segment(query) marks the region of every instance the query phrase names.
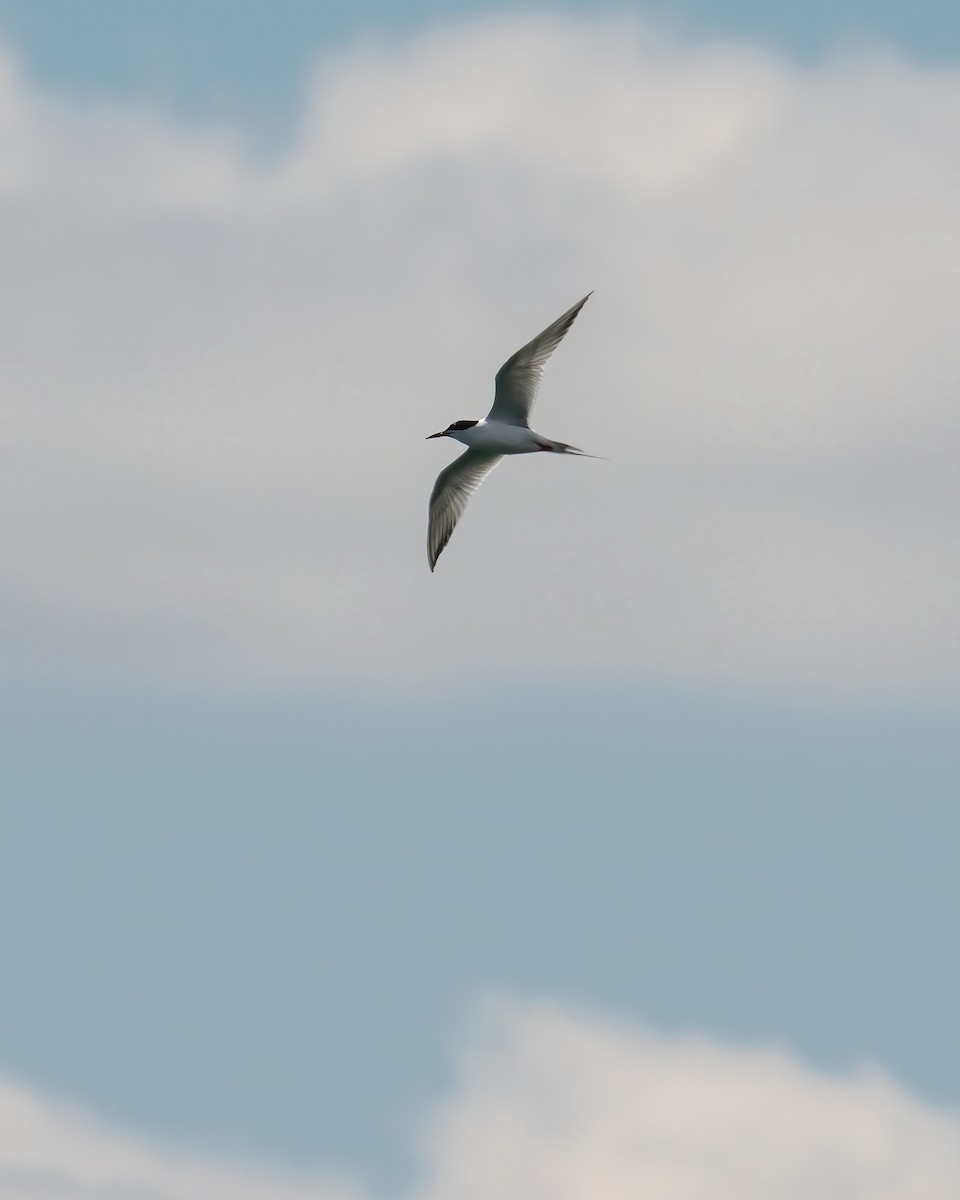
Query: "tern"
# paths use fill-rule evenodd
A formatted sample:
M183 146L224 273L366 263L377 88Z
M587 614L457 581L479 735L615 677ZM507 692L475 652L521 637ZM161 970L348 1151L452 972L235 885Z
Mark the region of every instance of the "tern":
M430 496L428 530L428 561L432 572L471 496L504 455L544 452L594 457L576 447L550 439L531 430L528 420L536 399L545 363L568 331L592 291L510 357L496 373L494 403L483 420L458 420L426 439L450 437L466 445L468 449L440 473Z

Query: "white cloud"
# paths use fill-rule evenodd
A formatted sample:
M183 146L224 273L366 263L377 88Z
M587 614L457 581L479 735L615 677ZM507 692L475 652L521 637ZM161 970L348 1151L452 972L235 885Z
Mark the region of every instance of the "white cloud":
M436 1117L429 1143L430 1178L419 1200L479 1200L494 1194L508 1200L632 1200L641 1195L667 1200L805 1200L814 1195L845 1200L946 1200L960 1189L960 1116L922 1104L874 1069L841 1078L815 1072L780 1050L732 1048L698 1037L664 1037L539 1005L519 1005L512 1001L491 1007L483 1034L465 1054L458 1091Z
M545 1005L503 1000L488 1005L464 1047L454 1087L424 1125L419 1180L411 1187L408 1200L513 1200L628 1200L653 1194L662 1200L804 1200L813 1195L849 1200L950 1200L960 1192L960 1116L920 1102L873 1068L837 1078L813 1071L782 1051L726 1047L701 1037L668 1037ZM342 1182L286 1176L276 1171L177 1154L112 1130L81 1113L8 1083L0 1086L0 1196L41 1200L96 1200L119 1196L159 1200L259 1200L346 1200L361 1193Z
M802 689L955 693L960 686L958 496L960 249L958 238L960 73L872 54L802 70L751 45L677 42L632 19L540 16L468 24L344 52L318 63L294 146L270 162L246 153L239 130L182 128L158 113L58 101L27 86L8 55L0 65L0 308L6 336L0 387L0 540L5 671L22 675L241 685L343 681L403 686L417 680L581 673ZM484 413L498 362L591 286L598 289L548 371L537 419L544 432L610 457L611 462L511 461L484 486L432 578L425 568L425 501L448 447L420 439L450 419Z
M263 1168L224 1163L159 1148L142 1139L117 1132L78 1109L52 1101L10 1081L0 1082L0 1195L5 1200L165 1200L212 1200L229 1197L233 1200L351 1200L359 1192L333 1180L300 1178Z

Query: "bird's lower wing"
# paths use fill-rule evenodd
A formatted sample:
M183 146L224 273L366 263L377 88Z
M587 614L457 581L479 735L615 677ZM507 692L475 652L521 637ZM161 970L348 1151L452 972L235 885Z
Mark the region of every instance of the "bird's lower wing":
M522 426L526 426L537 395L544 365L567 332L591 293L587 295L507 360L497 373L494 402L487 419Z
M440 554L449 540L456 525L463 512L470 497L484 479L501 460L502 455L482 453L473 449L469 449L441 472L436 481L429 503L428 544L428 558L431 571L433 571Z

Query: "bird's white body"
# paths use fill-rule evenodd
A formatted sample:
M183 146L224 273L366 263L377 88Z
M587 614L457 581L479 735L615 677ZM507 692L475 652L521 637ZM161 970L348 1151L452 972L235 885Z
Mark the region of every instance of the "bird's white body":
M473 426L466 429L453 431L447 435L473 449L491 454L506 455L552 450L554 445L550 440L536 433L527 427L514 425L500 421L485 419L479 421Z
M563 338L590 295L575 305L507 360L497 373L494 403L485 420L459 420L431 438L450 437L467 446L467 451L445 468L438 477L430 499L428 531L428 560L432 571L471 495L503 456L539 452L582 455L577 448L539 435L529 428L529 416L535 402L544 364Z

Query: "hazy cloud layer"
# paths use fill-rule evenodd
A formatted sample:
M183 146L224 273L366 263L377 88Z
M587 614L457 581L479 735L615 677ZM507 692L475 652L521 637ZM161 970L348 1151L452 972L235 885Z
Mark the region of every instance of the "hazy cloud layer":
M392 685L468 674L476 680L576 673L798 689L956 693L960 681L958 509L960 314L960 74L867 52L803 70L750 45L678 42L628 18L580 20L544 16L468 24L341 53L317 64L295 143L272 157L252 152L239 130L179 126L160 113L65 101L30 88L8 55L0 65L0 310L5 335L0 397L1 660L7 675L238 686L338 681ZM424 553L426 495L452 447L422 438L453 419L485 413L496 367L512 350L590 288L597 291L549 368L536 422L545 433L610 457L608 462L533 459L509 462L485 484L431 578Z
M757 1200L775 1195L786 1200L825 1196L843 1200L952 1200L960 1191L960 1117L924 1105L873 1069L842 1079L815 1073L781 1051L731 1048L698 1038L668 1038L545 1006L502 1001L489 1006L463 1052L454 1089L425 1125L419 1182L411 1189L410 1200L482 1200L494 1194L508 1200L629 1200L648 1194L667 1200ZM163 1152L8 1083L0 1089L0 1195L47 1200L91 1200L122 1195L162 1200L277 1197L281 1200L346 1200L361 1193L342 1184L285 1178L276 1173Z

